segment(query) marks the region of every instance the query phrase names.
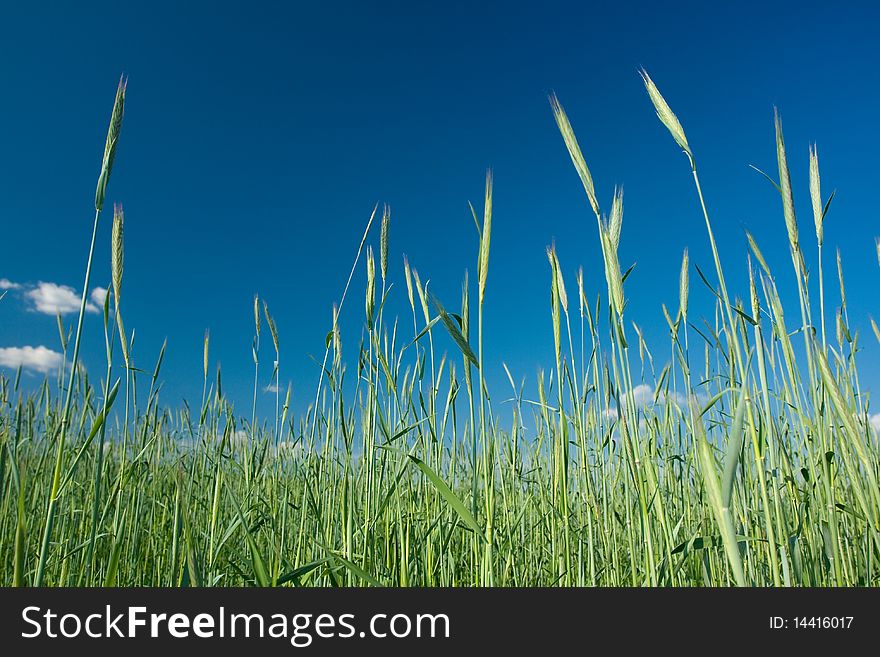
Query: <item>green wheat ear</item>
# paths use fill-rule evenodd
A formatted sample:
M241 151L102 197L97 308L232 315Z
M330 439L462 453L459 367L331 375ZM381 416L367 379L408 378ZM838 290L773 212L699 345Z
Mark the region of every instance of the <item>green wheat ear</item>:
M125 366L131 368L129 348L121 313L121 294L124 257L124 213L121 204L115 204L111 238L111 273L115 314Z
M411 271L408 259L406 255L403 256L404 264L404 270L406 287L408 300L413 313L415 313L415 309L412 278Z
M600 207L596 195L592 177L572 128L568 118L560 102L555 94L551 94L549 98L556 122L572 161L579 176L593 211L597 217L601 216Z
M390 207L386 204L383 208L383 212L381 224L380 243L380 271L383 285L386 279L388 270L389 238L390 218Z
M809 181L811 202L817 239L819 246L823 245L824 231L823 227L824 215L821 199L820 179L817 149L815 145L811 145L809 151L809 158L810 162L809 173Z
M680 122L663 97L650 77L645 69L641 69L640 74L646 89L653 104L658 117L677 143L687 155L691 162L692 169L695 166L694 161L694 157Z
M561 306L564 312L568 312L568 300L564 283L564 279L555 246L547 247L547 254L550 262L554 280L553 282L556 288Z
M774 122L775 128L780 192L782 196L785 223L793 256L796 257L800 250L798 228L795 214L790 177L783 135L781 118L774 108Z
M260 302L259 296L255 293L253 303L253 311L255 327L255 332L258 339L261 329Z
M493 183L492 172L488 171L486 175L484 206L484 214L479 251L478 266L478 275L479 303L482 305L484 298L488 272L491 233L492 213L492 191Z
M209 350L210 336L210 332L207 328L204 334L203 347L203 374L206 380L207 379L209 366Z
M277 329L275 322L272 316L270 315L267 303L263 300L263 306L264 316L272 338L274 349L277 355L279 351L279 341Z
M366 253L366 270L367 280L365 294L365 312L368 327L372 328L373 326L375 299L375 265L372 247L368 245Z
M689 255L687 247L683 253L679 281L679 293L680 305L679 309L682 320L687 323L688 306L689 298Z
M609 222L609 236L613 247L616 251L619 250L620 237L622 228L623 214L623 187L615 188Z
M112 283L114 295L117 300L121 299L121 292L124 258L123 244L124 238L124 213L121 204L115 204L112 228L111 241L111 265Z
M101 168L98 180L95 199L95 207L97 211L101 211L103 207L107 188L115 157L123 120L127 80L124 76L120 78L112 111L103 155Z

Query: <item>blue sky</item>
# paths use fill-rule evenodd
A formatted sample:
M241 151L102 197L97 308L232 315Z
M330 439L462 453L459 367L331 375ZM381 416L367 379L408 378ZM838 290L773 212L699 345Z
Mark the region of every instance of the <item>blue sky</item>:
M474 272L477 243L467 201L480 205L486 167L495 171L495 213L486 309L487 376L494 387L506 386L501 361L532 383L538 367L552 363L546 246L555 241L571 287L582 264L591 296L605 291L595 222L553 121L546 95L555 90L569 114L606 207L616 183L626 188L621 260L639 263L627 283L628 315L643 328L661 368L669 349L660 303L675 306L682 249L706 272L713 267L686 160L657 120L636 71L646 67L680 118L695 152L731 291L746 297L744 229L754 233L786 294L794 287L779 196L748 164L774 172L773 105L782 111L800 225L811 269L816 265L807 181L809 143L818 142L824 194L838 189L825 229L829 306L838 305L833 259L836 246L843 251L851 323L861 334L866 377L880 362L867 316L880 313L876 249L880 90L875 44L878 9L867 3L735 3L531 3L514 7L500 3L151 3L17 3L4 6L0 30L0 279L17 285L0 304L0 349L59 347L54 315L39 312L36 302L63 304L65 292L39 283L81 289L98 167L116 81L123 71L129 76L125 126L107 198L126 209L126 263L123 306L127 327L137 331L136 363L149 369L167 336L164 403L196 398L201 390L202 336L210 328L212 361L222 363L225 391L249 410L253 293L266 299L279 324L283 380L293 380L296 407L308 404L319 371L308 355L319 355L366 220L376 201L391 205L391 276L403 311L403 252L448 306L457 307L463 270ZM88 315L83 356L87 367L101 372L104 350L98 314ZM362 266L343 322L343 340L353 350L360 339ZM101 227L94 285L109 284L109 212ZM694 284L693 307L707 309L708 293Z

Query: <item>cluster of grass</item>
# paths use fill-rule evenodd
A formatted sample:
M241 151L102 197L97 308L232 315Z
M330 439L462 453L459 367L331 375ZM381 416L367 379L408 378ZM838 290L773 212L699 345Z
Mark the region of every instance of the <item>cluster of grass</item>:
M112 285L103 313L107 360L104 378L93 384L77 365L95 239L122 123L125 83L118 87L96 195L96 213L79 321L69 334L59 321L66 366L31 392L22 391L19 377L0 377L0 582L6 585L130 585L669 586L707 585L862 586L880 583L879 442L870 422L856 367L857 338L850 331L841 276L841 306L827 323L823 274L808 277L796 220L781 124L777 116L778 188L797 285L800 316L786 319L775 279L751 236L747 303L730 296L700 185L695 156L681 125L647 74L642 77L659 118L687 157L704 215L716 271L696 271L715 301L713 318L694 322L688 311L691 264L683 254L678 309L663 309L669 329L669 360L650 388L632 375L650 354L640 333L626 322L625 278L617 256L623 217L623 195L616 191L608 215L602 212L589 170L565 112L554 96L550 105L597 222L608 292L591 302L581 274L571 286L553 248L547 252L555 360L530 399L513 383L512 414L491 405L483 374L483 308L489 277L493 181L487 177L482 215L472 208L477 230L476 286L465 277L457 313L434 296L404 259L403 276L412 320L387 317L389 212L373 210L351 270L365 265L364 334L355 370L345 369L337 322L328 331L320 382L304 418L288 414L290 394L276 393L274 419L257 421L257 383L268 352L274 380L279 383L280 340L268 306L254 298L254 400L250 419L235 415L218 376L209 376L209 336L205 337L203 396L197 411L164 409L158 398L162 353L153 368L137 367L123 323L123 212L115 207L111 245ZM810 189L820 264L827 201L821 196L817 152L810 150ZM379 222L378 261L371 247L371 227ZM334 318L349 298L350 274ZM819 291L818 314L809 297L810 287ZM452 353L434 347L442 339Z

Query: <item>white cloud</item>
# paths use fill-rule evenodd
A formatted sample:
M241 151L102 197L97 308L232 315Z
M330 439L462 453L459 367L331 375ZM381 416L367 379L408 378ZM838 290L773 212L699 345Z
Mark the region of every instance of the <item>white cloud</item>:
M6 278L0 278L0 290L11 290L20 289L21 285L10 280Z
M99 308L103 308L106 298L108 291L106 288L99 287L95 287L90 294L90 298L92 302Z
M662 401L669 400L686 409L688 406L688 396L680 392L672 392L668 396L661 392L660 400ZM690 395L700 407L705 407L711 399L706 393L700 392Z
M645 384L638 384L632 391L635 406L640 408L648 406L653 402L654 394L653 389L649 386Z
M869 416L869 421L874 430L880 433L880 413Z
M632 390L634 405L636 409L642 409L652 405L654 393L652 388L645 384L638 384ZM618 412L616 407L611 407L604 412L607 417L614 418L618 418ZM628 396L624 395L621 398L621 404L624 408L628 403Z
M270 393L274 394L279 392L279 388L277 384L273 383L270 383L263 388L263 392L266 393Z
M51 315L75 313L79 310L81 301L80 297L72 287L48 282L39 282L37 286L27 291L25 295L33 304L33 309L38 312ZM85 305L88 312L96 313L100 310L95 303L90 302ZM96 291L104 288L96 288L92 296L94 301Z
M297 459L304 458L307 454L305 445L300 441L281 441L270 447L270 453L277 458L289 457Z
M650 408L655 406L654 389L650 386L646 384L638 384L632 390L634 406L637 410ZM656 405L662 405L668 403L672 403L687 409L687 396L679 392L671 392L668 394L661 391L656 400ZM703 393L696 393L694 396L698 404L704 406L709 400L708 396ZM605 416L614 419L618 418L618 413L617 408L613 406L605 411ZM628 396L623 395L620 401L624 408L628 403Z
M37 347L28 346L0 348L0 366L16 369L20 367L44 373L57 369L62 363L62 354L41 345Z

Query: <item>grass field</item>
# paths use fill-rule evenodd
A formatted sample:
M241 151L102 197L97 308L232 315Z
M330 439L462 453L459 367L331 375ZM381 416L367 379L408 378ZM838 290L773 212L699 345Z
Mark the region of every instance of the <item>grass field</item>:
M729 292L700 186L696 158L681 125L646 73L643 81L660 120L683 152L682 176L692 175L714 260L714 270L698 271L683 254L678 308L664 308L670 343L648 347L626 316L626 277L617 256L623 218L623 196L618 192L604 215L573 129L555 96L550 105L595 217L606 270L602 291L586 289L582 276L569 279L552 248L547 252L555 358L531 394L520 389L508 372L515 402L502 408L490 401L483 377L483 306L491 285L492 178L487 176L483 207L474 209L476 277L463 285L460 304L435 298L407 263L388 253L389 216L375 209L351 267L367 269L366 291L345 288L338 307L363 304L365 335L356 365L345 366L338 327L329 326L320 381L304 417L289 414L289 392L277 391L274 417L256 418L257 382L269 371L278 383L281 344L268 306L254 298L254 400L245 400L248 416L235 415L210 367L210 340L205 335L204 391L198 407L166 409L159 396L162 354L147 368L142 354L135 369L125 322L123 210L113 208L112 245L95 244L111 171L122 128L125 83L117 91L96 194L96 211L79 321L71 328L59 324L66 365L37 386L22 386L21 375L0 374L0 582L5 585L292 586L863 586L880 584L880 449L856 366L857 336L850 330L840 263L828 282L822 270L823 223L831 200L821 192L817 152L809 158L813 223L803 237L796 222L781 122L776 120L778 171L772 174L790 247L793 270L772 273L750 236L749 290ZM91 379L77 367L91 266L94 259L110 259L114 284L104 306L107 369ZM384 304L392 271L404 284L411 317L390 317ZM714 313L707 321L689 314L690 286L714 295ZM780 299L775 277L795 277L799 299ZM650 386L639 375L649 354L665 365ZM819 271L808 273L803 253L817 248ZM801 310L795 317L782 315L789 304Z

